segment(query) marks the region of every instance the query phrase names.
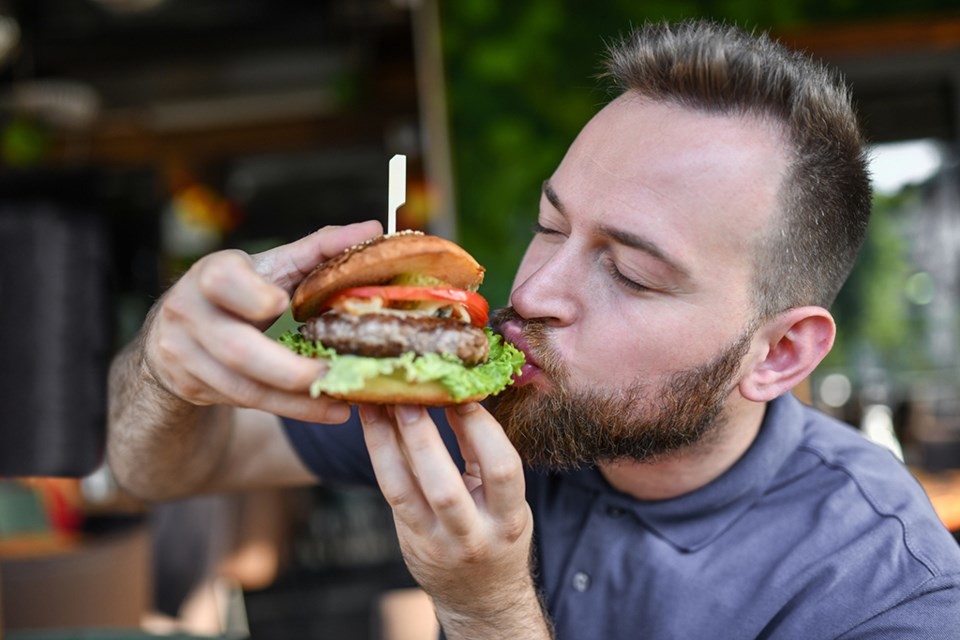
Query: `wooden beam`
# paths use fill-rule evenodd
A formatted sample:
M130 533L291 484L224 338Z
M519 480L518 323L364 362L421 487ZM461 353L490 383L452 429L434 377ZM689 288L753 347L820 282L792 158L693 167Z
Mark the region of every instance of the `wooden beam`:
M785 30L774 34L784 45L824 57L862 55L912 51L938 51L960 49L960 17L942 16L926 18L904 19L890 22L860 23L830 26L819 26L797 30Z

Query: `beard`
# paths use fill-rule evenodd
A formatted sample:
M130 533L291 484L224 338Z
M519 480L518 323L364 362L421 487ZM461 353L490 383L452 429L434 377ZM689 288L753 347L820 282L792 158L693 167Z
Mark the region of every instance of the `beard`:
M735 386L740 365L748 350L755 329L750 328L706 364L672 373L662 386L636 380L625 388L612 392L591 388L589 383L575 390L565 367L548 340L549 327L540 320L523 321L522 334L541 367L553 384L549 390L538 389L535 384L509 388L487 401L490 410L527 464L548 470L564 470L618 460L652 462L698 445L705 449L722 428L726 400ZM511 319L522 320L511 307L497 311L491 319L495 327Z

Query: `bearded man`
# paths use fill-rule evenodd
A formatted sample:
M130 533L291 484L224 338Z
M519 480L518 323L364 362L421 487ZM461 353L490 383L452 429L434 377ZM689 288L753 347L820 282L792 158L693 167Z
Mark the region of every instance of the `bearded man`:
M910 475L890 454L866 442L857 432L800 404L789 391L808 376L832 346L836 328L828 309L851 268L866 229L871 199L861 136L843 83L826 69L766 38L703 22L642 27L608 53L608 74L621 90L580 132L555 172L544 181L536 231L517 273L508 308L494 318L495 327L528 356L517 385L482 407L474 402L437 413L413 406L360 406L362 429L349 417L349 406L305 393L323 365L285 352L258 333L286 307L290 292L313 265L380 231L375 222L328 230L255 257L228 251L203 258L163 297L135 343L115 360L111 378L110 464L128 491L155 499L196 492L325 480L377 484L392 507L406 564L432 600L447 638L722 638L833 639L946 638L960 628L960 552Z

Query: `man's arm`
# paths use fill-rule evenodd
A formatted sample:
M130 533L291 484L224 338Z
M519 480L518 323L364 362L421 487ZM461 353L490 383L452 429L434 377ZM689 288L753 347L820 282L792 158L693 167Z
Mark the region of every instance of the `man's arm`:
M230 407L198 406L180 399L160 386L143 363L142 336L122 351L114 360L110 369L108 393L109 409L108 461L113 473L125 490L138 497L146 499L164 499L200 492L209 483L229 440L232 411Z
M114 473L128 492L144 499L159 500L199 493L260 488L266 486L295 486L317 481L289 444L277 416L257 410L236 408L223 405L197 406L181 400L160 387L148 372L139 372L135 344L131 344L115 359L110 373L111 399L109 462ZM129 428L134 423L149 424L151 428ZM134 382L139 374L143 376L142 382Z
M543 609L531 572L532 514L526 501L522 461L496 420L478 404L471 403L447 410L447 418L457 438L466 465L462 477L429 416L422 408L362 406L360 411L367 446L380 488L393 511L400 543L407 566L418 583L432 597L441 626L449 640L546 640L552 637L552 627Z
M904 601L895 606L873 616L865 622L841 636L837 640L901 640L955 638L960 628L960 576L954 575L934 577Z
M155 305L136 339L115 358L110 371L108 461L120 485L133 494L144 499L166 499L200 492L305 482L311 477L287 442L276 414L314 422L340 423L350 415L346 404L326 398L310 398L307 388L323 371L322 363L297 356L262 333L288 305L291 292L315 265L380 232L378 223L362 223L345 227L323 229L298 241L252 257L239 251L223 251L201 258Z

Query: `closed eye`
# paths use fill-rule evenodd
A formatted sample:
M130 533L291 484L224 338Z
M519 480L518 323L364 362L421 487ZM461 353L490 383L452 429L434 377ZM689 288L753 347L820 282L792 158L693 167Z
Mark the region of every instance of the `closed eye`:
M535 222L532 227L532 233L539 235L563 235L561 232L554 229L547 228L538 222Z
M652 291L652 289L629 278L620 272L612 260L608 260L606 266L608 272L615 281L633 291L642 292Z

